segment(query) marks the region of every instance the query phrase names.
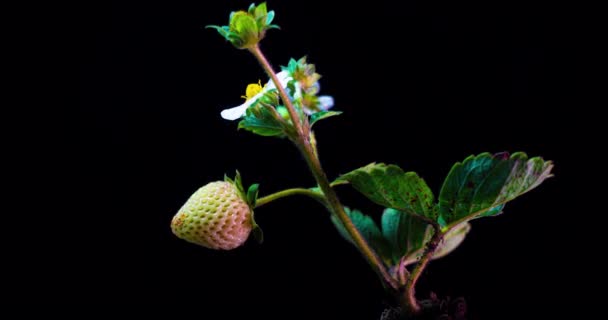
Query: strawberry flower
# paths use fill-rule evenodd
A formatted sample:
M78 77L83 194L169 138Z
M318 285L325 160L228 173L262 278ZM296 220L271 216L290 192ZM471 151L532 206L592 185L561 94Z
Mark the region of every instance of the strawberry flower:
M223 119L230 120L236 120L244 116L248 108L252 106L261 99L264 95L272 90L276 90L276 86L272 80L269 80L263 87L260 82L251 84L247 86L245 95L243 97L246 101L241 105L221 111L220 115ZM288 70L284 70L276 74L280 84L284 89L288 89L289 85L293 84L294 91L292 89L293 100L300 100L306 95L303 95L302 85L300 82L293 79ZM318 96L316 109L327 110L335 105L332 96ZM317 111L304 107L304 112L309 115ZM318 82L314 84L317 89L319 87Z

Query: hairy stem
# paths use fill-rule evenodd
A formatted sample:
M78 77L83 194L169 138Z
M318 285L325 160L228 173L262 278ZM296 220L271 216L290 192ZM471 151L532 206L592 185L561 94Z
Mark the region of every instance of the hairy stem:
M255 207L256 208L260 207L268 203L281 198L294 195L304 195L312 198L318 201L324 205L327 203L325 197L321 194L312 190L303 188L291 188L293 189L288 189L277 192L257 199Z
M420 311L420 307L415 296L415 286L420 276L432 258L439 244L443 238L444 234L437 224L433 224L435 231L433 237L427 244L424 254L411 273L405 286L405 295L402 303L407 310L411 313L416 313Z
M283 89L276 76L272 67L261 51L258 45L248 50L254 55L275 84L282 100L288 111L297 133L297 137L291 137L294 142L304 157L316 181L324 195L327 201L327 206L330 211L338 217L354 241L357 247L387 287L397 289L398 285L397 281L392 278L383 262L355 226L344 210L324 171L318 158L315 147L311 143L310 138L311 137L309 125L303 126L300 118L284 88Z
M395 289L398 287L398 283L391 276L386 267L373 248L369 245L365 239L355 226L352 221L346 213L337 195L331 186L321 166L320 162L308 141L304 141L304 145L299 147L304 155L316 181L326 197L330 209L341 221L361 252L373 268L379 275L387 287Z
M304 133L303 128L298 116L297 112L294 107L285 90L282 86L272 67L260 49L259 44L249 49L249 50L255 57L272 80L273 81L286 108L297 132L301 137Z

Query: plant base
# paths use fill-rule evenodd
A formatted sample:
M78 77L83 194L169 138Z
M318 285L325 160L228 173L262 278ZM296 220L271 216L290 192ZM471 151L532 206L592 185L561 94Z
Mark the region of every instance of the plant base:
M467 307L464 298L451 299L448 297L445 299L438 299L435 294L431 294L431 299L418 301L422 309L420 313L415 315L405 315L400 307L389 307L385 309L381 315L380 320L466 320L466 315Z

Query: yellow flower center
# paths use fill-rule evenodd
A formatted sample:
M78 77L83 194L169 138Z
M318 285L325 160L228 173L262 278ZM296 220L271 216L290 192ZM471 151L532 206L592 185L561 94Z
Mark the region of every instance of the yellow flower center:
M258 83L249 84L246 89L246 92L244 96L240 96L243 98L247 100L251 99L252 98L260 92L261 92L263 88L261 84L261 80L259 80Z

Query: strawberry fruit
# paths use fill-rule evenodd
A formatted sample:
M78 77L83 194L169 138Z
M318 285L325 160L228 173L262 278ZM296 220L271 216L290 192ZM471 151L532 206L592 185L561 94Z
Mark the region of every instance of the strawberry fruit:
M189 242L197 244L210 249L229 250L239 247L246 241L255 224L250 206L237 187L232 181L218 181L207 184L196 191L187 201L173 218L171 224L172 232L178 237Z

